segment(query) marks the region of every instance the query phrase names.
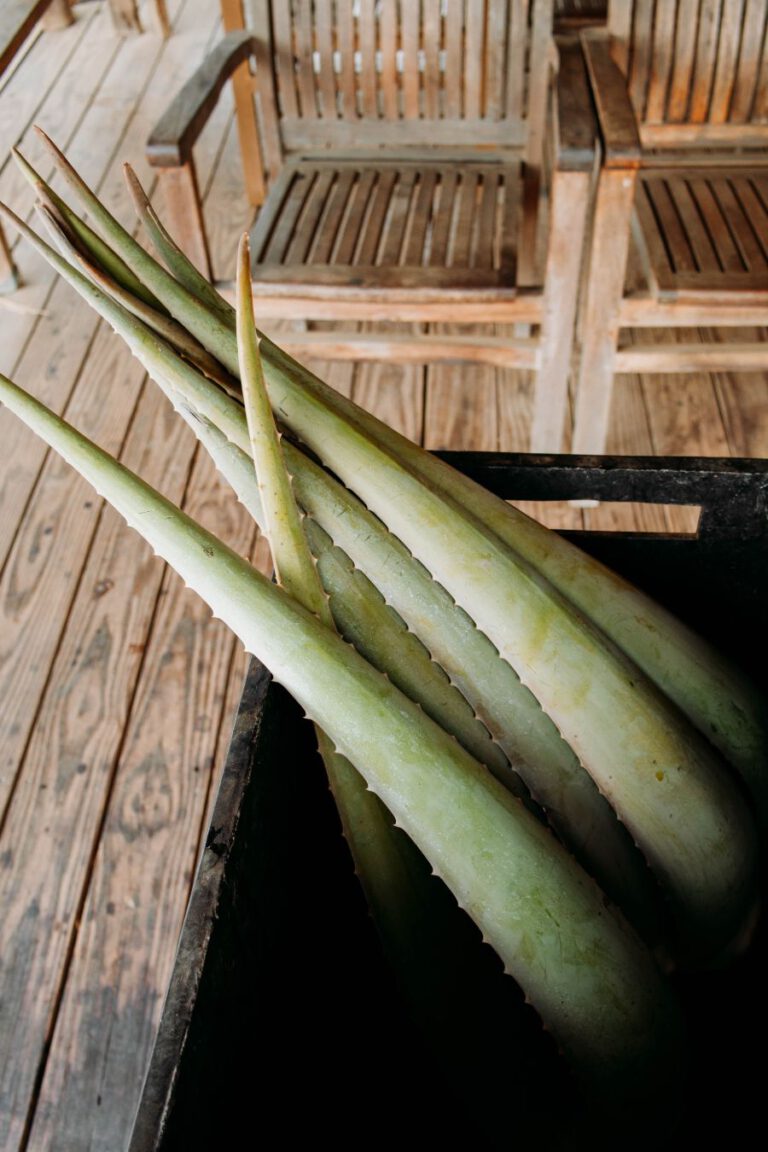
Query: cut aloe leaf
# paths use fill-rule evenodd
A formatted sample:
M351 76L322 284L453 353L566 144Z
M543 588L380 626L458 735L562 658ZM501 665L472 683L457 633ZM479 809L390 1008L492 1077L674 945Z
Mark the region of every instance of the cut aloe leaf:
M354 762L395 818L441 876L527 994L589 1092L645 1097L665 1094L679 1070L680 1019L675 1000L647 950L601 892L543 826L480 765L347 644L203 528L11 382L0 377L0 399L70 463L99 491L237 634L248 651L259 655L312 719L326 731L340 753Z

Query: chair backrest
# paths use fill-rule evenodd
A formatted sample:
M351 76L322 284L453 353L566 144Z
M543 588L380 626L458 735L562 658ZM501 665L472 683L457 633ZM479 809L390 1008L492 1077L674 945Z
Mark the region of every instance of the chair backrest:
M287 153L308 149L454 146L488 148L525 148L528 159L535 163L540 155L551 57L553 0L244 0L246 25L268 45L272 91L282 149Z
M609 0L608 29L614 58L627 76L629 94L639 123L642 143L648 148L726 146L758 147L768 145L768 5L765 0Z

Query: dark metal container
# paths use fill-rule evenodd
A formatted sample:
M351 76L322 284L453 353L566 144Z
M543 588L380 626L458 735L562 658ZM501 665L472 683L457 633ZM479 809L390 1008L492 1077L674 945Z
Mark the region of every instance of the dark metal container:
M579 1099L551 1044L509 978L511 1025L508 1050L477 1053L480 1085L465 1103L450 1070L420 1034L385 964L355 876L307 722L255 660L245 685L206 847L191 898L158 1037L137 1115L129 1152L193 1152L197 1149L310 1147L319 1142L336 1149L468 1147L482 1152L499 1147L570 1150L638 1147L649 1138L643 1115L627 1116L608 1136L583 1136ZM729 653L765 687L764 646L768 631L768 460L596 457L445 453L450 462L509 500L585 499L698 505L702 508L696 536L566 533L581 546L650 593ZM689 1081L680 1085L680 1110L667 1118L649 1104L655 1148L689 1148L724 1136L732 1147L745 1147L762 1124L766 964L765 928L762 923L748 952L723 970L684 977L679 986L692 1036L693 1064ZM500 978L490 961L489 988ZM490 1133L483 1121L496 1116Z

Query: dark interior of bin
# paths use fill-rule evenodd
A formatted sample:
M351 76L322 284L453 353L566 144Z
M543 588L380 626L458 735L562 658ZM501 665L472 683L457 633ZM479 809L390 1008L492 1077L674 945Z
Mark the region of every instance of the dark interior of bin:
M721 1134L733 1147L745 1143L761 1117L764 925L747 955L725 971L687 977L680 984L692 1031L693 1064L680 1115L641 1109L595 1139L583 1135L581 1103L551 1044L509 978L503 977L489 948L477 948L481 990L469 1011L488 1013L487 1044L466 1025L468 1062L459 1072L424 1042L382 959L312 741L311 727L254 661L243 695L222 788L195 890L130 1151L303 1146L318 1140L338 1149L466 1147L483 1152L502 1147L562 1151L602 1147L690 1147ZM765 684L762 655L768 609L763 589L768 547L766 462L551 457L448 454L451 460L505 497L519 499L591 497L703 505L697 539L579 534L581 545L650 592L729 652Z

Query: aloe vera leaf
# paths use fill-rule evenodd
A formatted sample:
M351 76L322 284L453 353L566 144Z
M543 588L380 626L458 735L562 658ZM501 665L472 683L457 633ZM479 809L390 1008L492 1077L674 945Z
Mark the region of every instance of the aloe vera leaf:
M490 735L468 702L414 632L408 630L398 613L386 604L377 588L310 516L305 516L303 524L338 631L442 727L453 734L474 757L489 768L514 791L527 795L500 746ZM164 388L179 413L195 432L219 471L258 525L263 529L263 511L251 459L212 424L182 400L172 388Z
M601 891L530 812L469 755L351 647L225 545L137 477L5 377L0 377L0 399L90 482L97 490L237 635L249 653L257 654L315 722L327 732L340 752L354 762L402 828L418 846L519 983L588 1090L647 1096L650 1081L662 1093L679 1070L682 1025L677 1002L647 949Z
M536 567L558 590L612 639L689 717L741 775L754 801L761 829L768 830L768 704L752 679L716 648L652 598L559 535L552 532L432 454L427 452L328 386L265 338L263 345L265 373L298 372L304 384L346 420L354 423L418 474L475 515L524 559Z
M649 938L659 937L652 887L634 847L610 807L536 701L469 618L457 612L450 596L439 588L424 569L418 576L419 597L409 587L407 575L414 566L409 554L388 549L384 561L372 546L379 533L373 530L372 517L367 524L337 509L324 523L327 531L338 532L356 522L358 547L372 557L367 571L376 584L397 571L406 576L398 602L390 586L389 594L396 608L423 637L425 622L432 624L428 645L433 655L450 674L517 768L536 801L545 807L561 838ZM7 213L54 266L124 338L152 377L181 392L247 454L251 451L243 408L222 394L121 308L22 224ZM329 503L321 499L315 512L321 518ZM407 607L417 601L417 619L408 616ZM301 459L293 465L297 483L302 474ZM365 567L358 550L355 560Z
M479 976L476 938L467 937L463 924L457 923L456 906L446 901L426 859L394 823L388 811L347 757L339 753L327 733L315 724L317 744L358 876L386 955L426 1037L453 1070L463 1069L458 1081L465 1093L468 1073L475 1073L476 1052L498 1029L501 1019L492 1025L476 1016ZM239 244L236 282L237 334L245 408L257 487L277 578L281 586L328 628L335 631L334 617L304 532L263 380L252 309L249 242L245 235ZM363 596L364 617L362 633L374 614ZM401 646L391 654L393 667L407 657ZM336 602L343 602L344 592L336 583ZM440 981L434 979L436 963L443 973ZM508 1048L512 1034L502 1038Z
M304 383L347 420L355 421L411 467L468 509L536 567L569 599L612 638L721 751L727 761L741 774L754 801L761 830L768 828L768 727L765 702L749 679L703 640L655 602L565 541L459 474L332 390L265 338L263 352L267 375L300 374ZM47 141L55 160L89 209L99 211L105 228L116 247L126 246L172 314L190 329L210 351L232 369L233 342L224 329L212 327L169 277L164 280L157 268L141 260L143 251L104 209L52 143ZM135 267L124 251L125 262Z
M265 339L263 353L268 378L286 372L301 373L304 383L349 420L355 420L414 468L493 528L508 544L541 570L553 584L616 642L715 745L742 776L757 807L760 828L768 829L768 725L765 703L748 678L673 615L556 534L552 534L469 480L444 468L440 462L335 392ZM233 339L227 337L227 326L214 326L168 276L164 279L158 266L147 263L139 246L115 221L102 215L104 228L132 268L137 260L148 283L178 320L186 325L215 356L233 370ZM99 203L53 145L48 143L58 163L91 211Z
M305 523L337 624L346 638L421 706L515 793L522 794L516 776L526 784L563 842L649 942L659 946L663 937L655 882L628 834L539 705L484 636L432 578L357 500L285 439L283 447L299 500L314 512ZM206 407L207 386L193 387L184 379L185 400L157 375L156 380L191 423L219 470L258 522L262 514L249 457L191 405ZM401 608L414 627L407 635L418 642L418 650L402 651L396 667L385 643L392 623L382 616L378 582L399 621ZM233 438L244 440L242 412L234 405L230 431ZM497 763L486 736L488 731L514 762ZM333 534L358 558L352 581L351 561L342 549L326 547ZM444 677L461 702L445 696ZM364 572L370 572L370 589L363 589ZM425 663L424 637L433 657ZM391 649L402 642L392 637Z
M267 378L271 402L280 419L347 484L432 573L494 643L542 705L633 836L663 887L680 931L680 943L689 963L708 963L741 939L756 917L758 857L754 819L719 755L643 673L545 580L464 509L380 448L361 428L343 420L286 372L279 380Z
M597 784L606 794L613 807L627 826L656 874L664 883L665 888L669 888L671 881L673 913L685 924L690 920L695 924L702 920L702 932L705 936L710 923L710 903L713 899L695 871L693 862L678 852L677 843L681 835L678 830L671 839L663 823L661 829L654 828L653 823L661 811L667 813L667 825L677 824L674 806L670 817L668 808L656 810L653 804L634 808L634 812L643 817L648 817L651 821L650 831L642 826L638 829L638 819L630 819L626 810L627 805L617 806L615 788L609 790L600 779ZM98 291L92 284L79 274L20 222L16 225L28 233L30 238L62 274L67 277L117 329L127 330L133 334L131 345L135 353L150 372L169 372L190 382L194 381L195 374L193 369L179 360L161 341L149 338L136 321L127 320L125 311ZM743 855L739 855L739 838L731 845L731 854L724 856L724 866L719 875L719 888L716 880L710 882L721 897L718 914L722 905L722 917L726 926L723 931L732 927L729 922L732 916L734 921L744 914L742 905L747 901L750 906L749 918L752 913L751 890L747 894L738 891L738 881L748 869L746 858L752 856L748 844L744 848ZM333 410L301 389L287 372L281 371L273 383L276 388L281 382L292 389L292 395L312 411L316 411L321 422L325 414L325 423L334 426ZM232 402L227 403L227 398L219 393L213 401L222 417L212 416L210 412L206 413L230 434L237 435L237 431L231 428L233 420L233 409ZM710 820L710 832L714 831L716 850L720 851L720 841L716 835L728 836L728 818L731 808L730 804L724 806L722 815ZM636 791L636 775L631 772L622 777L619 772L617 781L624 790ZM694 909L688 909L681 893L674 890L681 886L693 890L689 893ZM683 744L684 738L680 738L677 749L673 748L673 756L677 751L677 759L673 767L677 770L677 761L684 762ZM751 832L747 814L739 810L738 819L731 819L735 827L739 826L738 820L745 824L747 831ZM602 647L596 643L593 648L593 654L600 666ZM668 779L669 769L661 766L657 769L662 773L662 779ZM703 806L703 814L713 816L705 802ZM412 486L413 492L418 498L420 485ZM598 724L604 730L605 726L603 718L599 716ZM737 881L730 873L727 864L729 860ZM696 937L692 931L684 931L682 935ZM394 465L394 461L390 461L394 468L394 475L398 476L398 470ZM490 639L499 647L498 641L491 635ZM355 432L352 426L347 426L351 435ZM584 761L577 747L573 750ZM628 682L634 683L634 671ZM737 898L731 900L732 888ZM438 515L446 519L441 508ZM629 815L634 814L631 801ZM280 413L282 401L276 405ZM687 790L683 787L683 802ZM734 936L738 934L737 928L733 928ZM455 592L448 588L449 593L455 596ZM404 471L400 470L400 475L407 476ZM566 739L569 744L573 744L572 739ZM658 839L654 844L654 833ZM749 889L750 885L745 883L745 888ZM13 215L5 211L13 220ZM199 385L200 381L195 381L195 386ZM642 781L642 773L637 779ZM557 718L553 716L558 728ZM272 397L273 407L276 400ZM567 611L563 616L568 619ZM322 457L322 445L319 452ZM261 341L265 346L268 341ZM665 861L668 856L670 864ZM467 584L462 578L461 583ZM518 676L521 669L517 668ZM380 453L384 459L389 459Z
M42 178L17 148L12 148L11 153L19 168L42 202L58 213L66 226L89 255L113 280L130 293L156 310L164 310L160 303L109 245L105 243L97 233L92 230Z
M492 734L561 839L649 940L657 940L662 932L658 918L656 885L628 832L538 702L484 634L415 558L356 498L289 443L284 444L300 503L378 589L385 599L419 637Z
M242 393L240 382L227 373L220 364L188 331L163 310L158 310L137 297L115 280L97 263L87 257L69 237L65 220L58 218L56 210L44 204L38 204L38 212L64 257L81 269L88 278L109 296L160 336L187 360L222 388L228 395L240 397Z
M169 344L103 289L108 283L104 280L99 285L68 262L63 255L50 246L7 206L0 202L0 214L26 239L63 279L67 280L92 307L119 333L127 340L133 353L150 373L166 372L173 378L186 376L193 385L205 379L191 364L179 357ZM217 412L216 421L226 424L232 410L230 398L218 388L213 388L209 395L212 410ZM238 404L238 412L242 422L238 427L246 436L244 447L248 452L247 435L242 407ZM47 225L56 230L56 221L49 215L44 215ZM57 236L63 247L68 244L67 237L59 232Z
M320 582L304 532L280 445L280 435L275 424L264 381L257 335L253 317L250 278L250 252L247 235L243 235L239 243L236 282L236 328L244 406L251 450L263 511L265 529L278 581L286 590L329 627L333 627L330 608Z
M233 313L232 307L181 251L167 231L155 212L137 176L129 164L124 164L123 168L126 181L136 213L159 256L174 278L227 322L231 324Z
M225 314L212 308L175 280L171 274L149 254L106 208L47 136L38 127L37 132L48 149L57 167L84 208L92 217L114 251L144 285L167 309L174 318L188 329L228 371L237 376L239 370L236 344L234 336L234 313Z

